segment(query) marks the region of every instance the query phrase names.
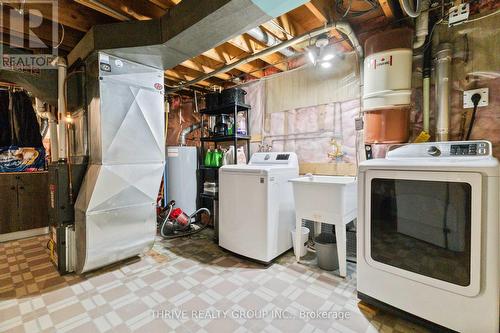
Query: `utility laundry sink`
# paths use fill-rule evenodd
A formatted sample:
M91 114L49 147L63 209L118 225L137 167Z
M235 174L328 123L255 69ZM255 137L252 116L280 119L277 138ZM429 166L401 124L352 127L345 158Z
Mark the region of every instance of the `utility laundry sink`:
M315 229L315 235L319 234L321 223L334 224L335 228L339 258L339 267L340 275L346 277L346 230L345 225L353 220L357 217L357 181L355 177L343 176L319 176L307 175L290 180L293 184L293 188L296 213L296 226L297 230L296 235L300 236L300 230L303 218L304 219L316 222ZM300 240L298 238L296 244L299 244ZM297 254L297 260L301 259Z

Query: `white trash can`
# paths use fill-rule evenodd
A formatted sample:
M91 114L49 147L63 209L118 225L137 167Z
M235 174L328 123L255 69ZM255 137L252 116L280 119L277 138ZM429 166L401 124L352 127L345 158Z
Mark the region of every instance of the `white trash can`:
M300 257L304 257L307 253L307 249L306 245L308 241L310 231L307 227L302 227L301 230L301 240L300 253ZM294 250L294 254L296 255L297 248L295 242L296 244L296 231L294 228L291 232L293 248Z

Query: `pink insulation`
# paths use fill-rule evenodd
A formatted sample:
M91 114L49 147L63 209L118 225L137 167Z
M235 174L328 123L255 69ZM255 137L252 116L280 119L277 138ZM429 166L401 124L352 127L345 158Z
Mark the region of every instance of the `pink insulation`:
M252 104L251 117L251 125L250 132L255 137L259 137L261 144L272 146L273 151L292 151L297 153L300 162L313 163L355 162L355 138L354 119L359 111L359 99L304 108L299 108L287 111L264 113L265 103L264 99L265 93L265 87L264 82L257 82L244 87L247 92L247 103ZM332 140L340 144L343 155L338 160L329 157L328 153L333 151ZM259 143L251 145L253 151L258 150Z

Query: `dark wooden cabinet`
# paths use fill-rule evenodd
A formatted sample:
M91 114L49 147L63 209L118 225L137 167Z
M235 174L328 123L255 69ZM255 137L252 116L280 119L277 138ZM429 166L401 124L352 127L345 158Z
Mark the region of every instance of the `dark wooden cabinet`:
M34 173L0 173L0 234L8 233L40 228L48 226L48 176L47 172L38 172Z
M18 218L17 215L17 182L16 178L10 175L0 175L0 234L2 234L17 231Z

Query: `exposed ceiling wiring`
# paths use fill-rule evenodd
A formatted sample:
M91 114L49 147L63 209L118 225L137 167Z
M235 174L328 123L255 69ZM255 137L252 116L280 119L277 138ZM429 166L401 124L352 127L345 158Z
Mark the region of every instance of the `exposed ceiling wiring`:
M468 20L467 22L473 22L481 20L485 18L490 17L496 15L500 13L500 9L497 9L497 10L491 13L487 14L483 16Z
M60 27L61 25L62 31L61 37L59 42L54 48L54 49L58 49L62 44L64 40L65 36L65 29L63 24L59 23Z

